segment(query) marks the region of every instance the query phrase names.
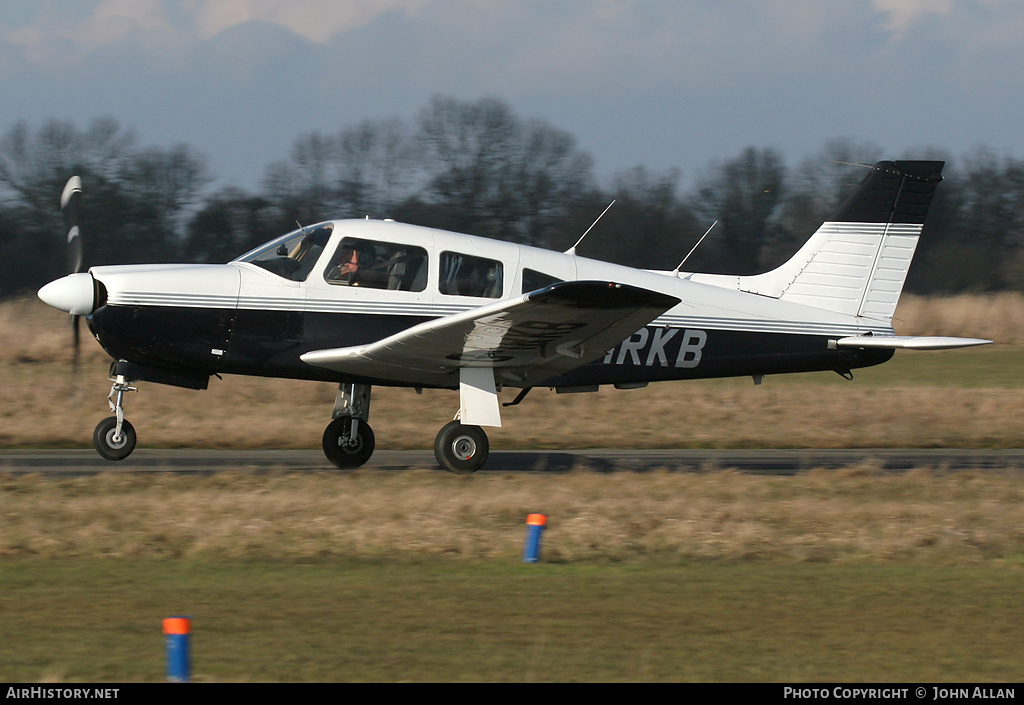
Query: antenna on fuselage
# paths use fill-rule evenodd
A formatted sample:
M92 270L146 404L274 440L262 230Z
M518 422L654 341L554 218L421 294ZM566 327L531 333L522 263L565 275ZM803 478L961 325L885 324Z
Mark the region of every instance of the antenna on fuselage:
M679 264L672 272L673 276L678 276L683 265L716 225L718 221L716 220L709 228Z
M592 224L583 234L572 247L565 251L565 254L574 255L576 248L583 240L586 236L596 225L601 219L616 202L614 199L604 210Z

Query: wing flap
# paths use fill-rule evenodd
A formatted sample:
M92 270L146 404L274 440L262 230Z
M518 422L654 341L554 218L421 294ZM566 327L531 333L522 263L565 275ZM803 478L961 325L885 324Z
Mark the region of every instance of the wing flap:
M458 387L460 367L493 368L496 382L528 387L602 357L605 352L680 302L676 297L628 285L604 282L575 281L564 282L512 299L430 321L368 345L315 351L304 354L301 359L309 364L364 378L428 386Z

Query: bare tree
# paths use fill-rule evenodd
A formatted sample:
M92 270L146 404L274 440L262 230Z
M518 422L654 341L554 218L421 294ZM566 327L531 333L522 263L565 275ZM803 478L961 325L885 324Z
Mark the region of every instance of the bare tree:
M204 159L185 147L139 149L134 134L121 128L111 117L94 120L83 132L70 123L53 120L34 131L21 122L0 138L0 195L6 211L3 239L16 258L3 261L0 266L19 269L19 278L35 286L62 272L64 234L58 199L66 179L77 173L83 180L82 222L86 265L121 262L156 261L177 259L189 209L196 207L209 180ZM9 293L6 283L15 277L0 276L2 293Z
M661 173L652 172L641 165L614 174L610 190L603 194L604 208L614 200L614 206L610 208L580 247L581 254L629 266L653 269L670 270L680 262L699 237L699 226L693 213L680 197L679 190L680 172L674 169ZM591 208L591 222L600 212L595 202Z
M762 260L762 247L777 238L779 208L784 201L786 181L786 169L780 154L773 150L748 147L737 157L722 164L715 169L715 173L700 185L695 196L694 209L705 220L719 222L714 239L708 243L708 249L717 253L712 268L731 273L750 274L760 271L766 267Z
M409 197L416 181L419 168L418 147L405 123L396 119L378 121L365 121L353 127L341 131L338 136L338 175L341 200L345 208L355 213L380 217L390 215L395 206Z
M331 136L315 132L300 136L294 141L289 159L271 164L266 170L262 185L266 197L277 204L294 219L310 222L336 217L387 216L395 204L405 199L413 186L418 165L414 141L407 127L399 120L365 121Z
M434 97L419 117L419 133L427 182L419 198L427 205L428 217L440 226L492 237L538 245L545 243L547 231L555 220L564 214L575 198L589 190L593 182L591 157L577 148L572 136L539 120L523 121L516 117L506 103L493 98L485 98L471 104L445 97Z

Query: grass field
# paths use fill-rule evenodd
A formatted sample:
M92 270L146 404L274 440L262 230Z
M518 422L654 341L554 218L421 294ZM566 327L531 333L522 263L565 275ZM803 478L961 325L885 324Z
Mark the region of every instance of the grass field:
M1017 682L1024 672L1019 636L1024 626L1024 469L954 474L935 467L891 475L868 465L834 471L812 470L789 477L752 476L726 470L452 476L430 468L396 472L223 472L205 476L103 474L88 478L0 477L0 681L159 681L163 679L162 618L183 613L194 617L194 675L200 681L498 681ZM1020 447L1024 301L1019 296L907 299L898 312L898 332L989 337L999 344L974 350L904 354L847 382L832 373L771 378L758 388L745 379L663 384L639 391L559 396L538 390L491 435L493 447ZM85 447L106 408L106 360L91 342L77 382L68 376L68 319L33 301L0 305L0 377L5 381L0 413L0 447ZM316 448L335 395L330 385L230 378L201 393L148 385L127 400L142 446ZM456 405L455 393L375 389L372 419L381 448L427 448ZM521 563L525 515L547 513L541 565Z
M920 470L896 475L861 467L780 477L745 475L731 471L452 476L428 469L399 472L223 473L205 476L106 474L89 478L5 477L0 486L0 681L161 681L164 675L160 620L173 614L193 616L194 678L204 681L495 681L1016 682L1024 671L1019 635L1024 626L1020 587L1024 574L1024 485L1020 469L980 474ZM521 563L527 512L548 514L539 565Z
M129 561L68 559L60 561L6 561L2 601L18 603L0 622L4 666L0 679L18 681L160 681L164 672L161 618L183 614L192 616L193 679L206 682L269 681L486 681L490 682L655 681L696 682L1018 682L1024 666L1018 638L1024 623L1019 567L950 567L857 564L833 566L721 562L631 565L416 562Z

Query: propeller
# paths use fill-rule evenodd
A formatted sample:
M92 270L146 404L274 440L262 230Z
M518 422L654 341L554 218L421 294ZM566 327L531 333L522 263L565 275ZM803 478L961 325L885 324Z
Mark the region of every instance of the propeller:
M80 201L82 190L80 177L76 175L70 178L64 188L60 198L60 205L64 214L67 231L67 265L69 274L81 273L83 262L83 249L80 228ZM80 315L72 314L73 358L73 370L77 371L79 361L80 343Z

